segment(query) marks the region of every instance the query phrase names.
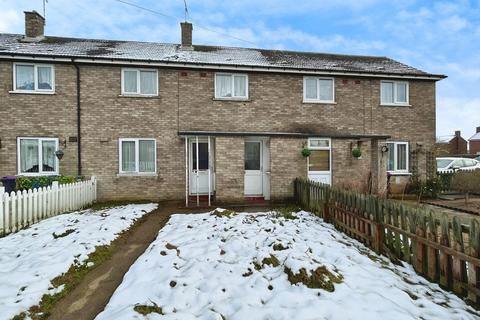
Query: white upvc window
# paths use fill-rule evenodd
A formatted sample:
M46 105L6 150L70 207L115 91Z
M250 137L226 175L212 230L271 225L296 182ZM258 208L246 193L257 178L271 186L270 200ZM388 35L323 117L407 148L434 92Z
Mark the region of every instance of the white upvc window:
M304 102L325 103L335 103L335 89L334 78L314 77L308 76L304 76L303 93L303 98Z
M14 63L13 68L13 92L38 93L53 93L55 90L55 74L53 65L43 64L21 63Z
M387 171L391 173L409 173L409 146L408 142L387 142L388 151L387 154Z
M58 138L47 138L19 137L17 140L17 158L18 174L25 176L54 175L59 175L59 163L55 153L58 149L59 142Z
M380 92L381 98L381 105L409 105L409 83L405 81L401 81L381 80L381 94Z
M121 91L122 95L129 95L152 96L158 96L158 71L155 69L144 69L126 68L122 68Z
M125 138L123 139L119 139L119 174L156 174L156 140L149 138Z
M234 100L237 99L244 100L248 99L248 75L244 74L220 73L215 73L215 99L230 99Z

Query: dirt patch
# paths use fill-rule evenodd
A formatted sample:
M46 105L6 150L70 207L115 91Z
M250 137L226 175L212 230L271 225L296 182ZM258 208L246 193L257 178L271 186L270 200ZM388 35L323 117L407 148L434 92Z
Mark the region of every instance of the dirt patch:
M217 217L223 217L230 218L237 214L235 211L226 209L222 211L217 209L218 210L213 211L211 215L213 215Z
M55 239L68 236L70 234L76 231L75 229L69 229L64 232L60 234L52 233L53 238Z
M480 197L474 196L470 196L467 202L463 199L445 200L438 199L436 200L431 200L424 202L426 203L439 206L450 209L455 210L459 210L464 212L473 214L480 215Z
M147 315L151 313L156 313L162 315L163 315L163 311L155 302L153 306L145 305L136 305L134 308L135 311L143 315Z
M305 268L299 269L299 273L295 274L287 267L284 268L284 272L288 275L289 282L293 284L302 283L309 288L323 289L327 291L332 292L335 290L334 285L336 283L340 283L343 281L343 277L340 275L336 275L329 271L324 265L311 272L309 276Z

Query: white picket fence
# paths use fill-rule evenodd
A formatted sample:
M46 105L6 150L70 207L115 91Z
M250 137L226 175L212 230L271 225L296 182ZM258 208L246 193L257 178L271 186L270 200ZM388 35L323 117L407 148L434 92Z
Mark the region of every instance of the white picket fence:
M96 201L97 187L97 182L95 176L89 180L67 184L60 185L55 181L51 186L8 193L6 193L4 187L0 187L0 235L4 235L15 232L19 230L43 219L67 212L79 210Z

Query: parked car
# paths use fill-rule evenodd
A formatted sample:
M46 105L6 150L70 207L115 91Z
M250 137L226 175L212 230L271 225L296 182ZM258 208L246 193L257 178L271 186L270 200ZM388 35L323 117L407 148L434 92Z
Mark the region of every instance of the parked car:
M449 172L461 170L473 170L480 169L480 161L475 159L466 158L444 157L436 158L437 164L437 172L441 173L444 172Z
M480 161L480 155L475 158L477 161Z

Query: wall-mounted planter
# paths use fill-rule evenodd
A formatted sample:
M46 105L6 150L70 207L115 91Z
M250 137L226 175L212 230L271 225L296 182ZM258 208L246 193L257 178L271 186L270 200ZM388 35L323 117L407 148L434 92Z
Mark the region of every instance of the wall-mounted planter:
M356 159L361 159L362 153L359 147L357 147L352 150L352 156Z
M302 156L306 158L310 156L311 154L311 150L305 147L306 148L303 148L301 152Z

